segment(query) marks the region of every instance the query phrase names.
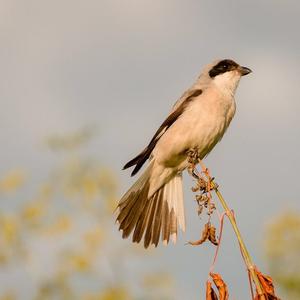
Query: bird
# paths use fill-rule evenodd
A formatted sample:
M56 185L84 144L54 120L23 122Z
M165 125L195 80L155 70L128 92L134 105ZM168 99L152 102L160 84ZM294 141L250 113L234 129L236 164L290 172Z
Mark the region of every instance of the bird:
M184 233L185 229L185 221L182 174L188 166L188 151L195 148L198 156L202 161L222 138L236 111L235 93L241 77L251 73L251 69L240 65L231 59L220 59L206 66L194 83L175 103L168 116L155 133L153 137L141 153L125 164L124 169L134 167L131 176L135 175L148 160L147 166L141 175L123 196L118 203L116 221L119 225L119 229L122 233L122 238L128 238L132 233L132 241L138 243L144 240L144 247L147 248L151 245L158 246L160 238L165 245L172 241L176 243L178 231L178 226Z

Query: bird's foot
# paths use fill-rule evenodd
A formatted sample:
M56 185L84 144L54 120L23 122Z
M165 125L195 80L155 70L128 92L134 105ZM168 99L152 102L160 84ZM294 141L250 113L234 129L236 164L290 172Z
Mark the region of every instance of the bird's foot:
M198 163L199 162L198 151L197 149L190 149L187 151L187 155L188 167L187 169L190 175L192 176L197 180L199 180L200 175L196 168L196 166Z

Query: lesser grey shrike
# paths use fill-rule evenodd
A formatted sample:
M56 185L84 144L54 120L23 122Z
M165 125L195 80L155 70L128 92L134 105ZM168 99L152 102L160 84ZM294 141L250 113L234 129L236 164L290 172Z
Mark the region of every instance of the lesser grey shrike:
M229 58L214 62L206 67L195 82L181 97L176 103L168 116L156 132L148 145L141 153L126 164L124 169L134 166L131 176L136 174L149 158L149 162L143 173L121 199L118 205L118 214L117 219L123 238L127 238L133 231L133 242L139 243L143 238L145 249L151 244L158 245L160 237L165 245L171 240L176 243L178 224L182 231L185 231L185 222L182 181L182 173L188 166L188 150L196 149L199 158L203 159L222 138L235 113L236 107L234 95L241 77L252 72L249 68L241 66Z

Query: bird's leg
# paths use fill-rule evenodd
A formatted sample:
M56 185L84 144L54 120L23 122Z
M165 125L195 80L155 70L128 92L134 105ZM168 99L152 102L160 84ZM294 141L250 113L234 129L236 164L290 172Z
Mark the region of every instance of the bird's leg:
M194 178L198 180L199 178L199 173L196 168L196 166L198 162L198 150L196 149L189 149L187 152L187 159L189 164L187 169L190 175L194 177Z
M214 178L211 177L209 169L208 169L200 158L199 156L198 149L196 148L192 148L187 151L187 158L189 165L187 169L190 175L197 179L198 183L200 183L200 190L202 190L203 184L205 181L206 183L206 192L208 193L215 188L212 187L211 181L212 182ZM196 166L199 162L200 165L202 170L200 174L196 167ZM201 173L205 175L206 179L201 176Z

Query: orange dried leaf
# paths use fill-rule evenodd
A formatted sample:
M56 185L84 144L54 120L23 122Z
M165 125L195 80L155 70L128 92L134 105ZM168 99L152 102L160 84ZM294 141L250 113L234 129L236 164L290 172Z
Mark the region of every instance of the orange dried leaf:
M187 243L194 246L199 245L206 241L207 240L209 235L210 223L206 223L204 228L202 232L202 236L201 239L198 240L193 242L191 241L190 241Z
M213 288L212 289L212 285L210 281L207 281L206 284L206 300L218 300L218 298Z
M229 299L229 295L227 286L223 280L220 274L214 273L210 273L210 275L212 278L215 284L218 289L219 293L219 299L222 300L227 300Z
M216 238L216 229L212 224L209 229L209 234L208 238L210 242L217 246L218 244L218 242Z
M259 295L257 293L254 299L255 300L270 300L264 295Z
M259 271L256 272L260 282L261 282L262 286L267 293L270 294L274 294L274 286L271 277L263 274Z
M280 298L276 297L277 296L267 295L266 294L260 295L256 294L255 298L253 299L256 300L280 300Z
M256 295L255 300L281 300L275 294L275 292L272 278L270 276L262 274L261 272L256 269L255 270L255 271L263 289L264 293L264 295Z

